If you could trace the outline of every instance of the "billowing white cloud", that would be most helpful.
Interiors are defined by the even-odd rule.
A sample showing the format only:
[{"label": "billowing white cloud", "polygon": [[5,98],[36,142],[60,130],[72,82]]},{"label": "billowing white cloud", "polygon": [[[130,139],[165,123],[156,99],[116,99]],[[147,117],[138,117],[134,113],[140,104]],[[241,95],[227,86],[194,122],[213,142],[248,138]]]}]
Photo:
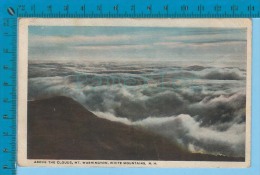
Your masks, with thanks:
[{"label": "billowing white cloud", "polygon": [[[88,62],[84,64],[70,62],[45,64],[44,62],[39,64],[35,63],[30,66],[29,73],[31,78],[29,80],[29,100],[38,99],[61,95],[71,97],[93,112],[99,117],[109,120],[135,126],[142,127],[168,138],[181,144],[191,151],[196,152],[201,152],[234,156],[244,156],[245,142],[245,81],[229,75],[231,73],[243,76],[244,71],[237,68],[218,68],[198,66],[182,67],[171,68],[171,66],[155,65],[138,65],[122,63],[105,64],[92,64]],[[223,74],[227,74],[227,76],[216,76],[211,79],[204,77],[212,72],[216,75],[216,71]],[[161,80],[162,69],[167,72]],[[180,79],[177,84],[173,83],[170,78],[174,81]],[[132,84],[127,84],[127,80],[132,80]]]}]

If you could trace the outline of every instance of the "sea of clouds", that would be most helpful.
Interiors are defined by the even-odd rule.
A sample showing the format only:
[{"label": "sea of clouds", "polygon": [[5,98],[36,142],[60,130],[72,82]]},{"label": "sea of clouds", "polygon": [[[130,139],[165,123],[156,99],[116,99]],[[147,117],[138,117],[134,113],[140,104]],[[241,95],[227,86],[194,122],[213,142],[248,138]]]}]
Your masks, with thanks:
[{"label": "sea of clouds", "polygon": [[79,62],[47,62],[29,61],[28,90],[28,100],[36,100],[60,95],[70,97],[82,104],[86,108],[94,113],[99,117],[126,124],[144,128],[168,138],[175,142],[177,142],[193,152],[197,152],[226,155],[231,156],[245,156],[245,130],[246,114],[245,110],[246,102],[246,70],[236,67],[219,67],[197,65],[181,65],[176,66],[176,63],[168,62],[163,64],[159,62],[153,63],[127,62],[129,63],[117,62],[101,62],[97,63]]}]

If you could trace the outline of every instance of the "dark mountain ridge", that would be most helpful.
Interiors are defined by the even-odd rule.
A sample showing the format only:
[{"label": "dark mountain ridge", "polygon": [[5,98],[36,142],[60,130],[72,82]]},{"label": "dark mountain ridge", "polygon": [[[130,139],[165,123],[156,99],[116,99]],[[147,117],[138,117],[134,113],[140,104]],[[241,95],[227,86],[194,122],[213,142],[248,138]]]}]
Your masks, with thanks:
[{"label": "dark mountain ridge", "polygon": [[202,161],[244,161],[244,158],[239,158],[222,156],[218,156],[206,154],[192,153],[184,149],[179,145],[163,137],[140,128],[138,128],[120,123],[100,118],[96,116],[71,98],[59,96],[47,99],[32,101],[28,101],[28,147],[27,153],[28,159],[51,159],[84,160],[155,160],[188,161],[193,161],[197,160]]}]

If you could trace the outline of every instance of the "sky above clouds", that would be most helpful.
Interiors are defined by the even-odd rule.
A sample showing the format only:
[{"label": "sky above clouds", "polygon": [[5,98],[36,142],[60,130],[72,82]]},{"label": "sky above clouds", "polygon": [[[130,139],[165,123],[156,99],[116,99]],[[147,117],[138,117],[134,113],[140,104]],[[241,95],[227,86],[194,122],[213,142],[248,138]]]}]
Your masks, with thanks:
[{"label": "sky above clouds", "polygon": [[236,64],[241,68],[246,62],[246,29],[205,28],[179,28],[157,27],[108,27],[110,26],[98,27],[46,26],[29,26],[29,60],[66,60],[107,61],[125,61],[129,60],[134,61],[140,60],[145,61],[182,61],[186,62],[195,61],[204,61],[217,63],[221,64],[226,63]]}]

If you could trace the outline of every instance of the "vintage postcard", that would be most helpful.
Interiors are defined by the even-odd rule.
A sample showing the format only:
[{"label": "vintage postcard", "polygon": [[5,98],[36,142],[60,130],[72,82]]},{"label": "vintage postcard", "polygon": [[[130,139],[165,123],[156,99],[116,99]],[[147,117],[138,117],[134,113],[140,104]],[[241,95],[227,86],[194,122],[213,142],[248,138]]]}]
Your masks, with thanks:
[{"label": "vintage postcard", "polygon": [[250,166],[251,94],[251,20],[247,19],[36,19],[30,19],[19,19],[18,100],[18,165],[23,166],[83,167],[192,167],[238,167],[245,168]]}]

